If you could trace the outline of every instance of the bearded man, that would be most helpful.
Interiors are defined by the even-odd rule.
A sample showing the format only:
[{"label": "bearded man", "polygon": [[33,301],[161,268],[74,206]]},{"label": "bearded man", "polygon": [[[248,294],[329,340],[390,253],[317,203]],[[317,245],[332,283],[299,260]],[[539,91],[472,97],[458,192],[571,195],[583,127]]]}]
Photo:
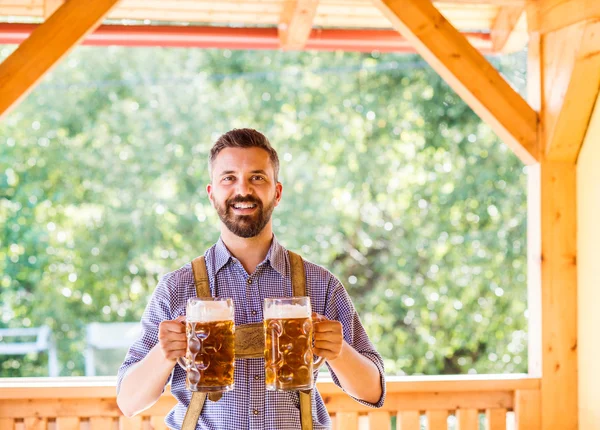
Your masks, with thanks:
[{"label": "bearded man", "polygon": [[[208,197],[220,218],[220,239],[204,255],[211,297],[232,297],[235,304],[235,326],[263,322],[263,299],[275,297],[288,297],[292,295],[290,258],[287,251],[275,238],[272,228],[272,212],[282,199],[283,185],[278,181],[279,161],[277,153],[263,134],[251,129],[233,129],[219,138],[210,151],[209,162],[210,183],[206,187]],[[196,296],[192,263],[162,277],[149,302],[142,318],[142,335],[131,347],[118,373],[117,402],[125,416],[133,416],[153,405],[158,399],[170,380],[172,393],[179,403],[166,415],[165,422],[170,429],[180,429],[192,397],[185,384],[186,371],[176,364],[178,358],[185,356],[187,343],[184,321],[187,299]],[[324,268],[304,260],[305,290],[315,314],[313,354],[324,358],[335,383],[356,400],[371,407],[382,407],[385,396],[385,383],[383,361],[368,338],[349,296],[340,281]],[[203,430],[216,429],[287,430],[302,428],[299,393],[292,391],[270,391],[265,389],[265,364],[263,358],[236,359],[234,375],[235,389],[222,394],[221,400],[204,403],[194,428]],[[323,401],[317,390],[313,390],[310,398],[312,429],[330,429],[331,422]]]}]

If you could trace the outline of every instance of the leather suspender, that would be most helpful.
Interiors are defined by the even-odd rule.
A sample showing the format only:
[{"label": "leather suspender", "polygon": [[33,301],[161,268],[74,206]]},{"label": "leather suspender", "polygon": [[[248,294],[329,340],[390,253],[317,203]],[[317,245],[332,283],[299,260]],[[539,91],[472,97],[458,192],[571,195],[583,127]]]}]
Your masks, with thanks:
[{"label": "leather suspender", "polygon": [[[235,326],[235,358],[262,358],[264,354],[264,340],[263,323],[254,323]],[[291,270],[292,291],[294,296],[306,296],[306,276],[302,257],[295,253],[288,251]],[[197,297],[211,297],[206,265],[203,255],[192,260],[192,265]],[[193,392],[189,407],[186,412],[182,426],[182,430],[195,430],[201,412],[207,397],[206,393]],[[312,390],[299,391],[301,424],[302,430],[312,430]],[[212,401],[217,401],[222,397],[222,393],[210,393],[208,397]]]}]

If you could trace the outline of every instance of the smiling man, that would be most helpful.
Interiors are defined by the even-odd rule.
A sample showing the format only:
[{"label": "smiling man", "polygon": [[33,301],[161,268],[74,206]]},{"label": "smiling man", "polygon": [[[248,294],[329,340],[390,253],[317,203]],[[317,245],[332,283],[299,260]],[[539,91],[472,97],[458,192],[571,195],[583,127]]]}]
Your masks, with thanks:
[{"label": "smiling man", "polygon": [[[215,297],[231,297],[234,301],[236,325],[262,323],[264,298],[292,296],[290,256],[286,250],[276,239],[272,230],[272,212],[282,199],[283,186],[278,180],[279,162],[277,154],[265,136],[253,129],[234,129],[220,137],[211,150],[209,160],[210,182],[206,188],[208,196],[220,219],[220,240],[204,253],[211,295]],[[118,374],[117,403],[125,415],[133,416],[156,402],[167,383],[171,380],[171,392],[179,402],[167,415],[165,422],[171,429],[180,429],[192,396],[185,386],[186,372],[176,364],[178,358],[185,355],[187,342],[184,319],[187,298],[196,297],[192,265],[188,264],[164,276],[158,284],[142,317],[143,335],[132,345]],[[325,269],[305,260],[306,294],[310,297],[313,313],[320,315],[314,325],[314,354],[324,357],[336,384],[358,401],[371,407],[381,407],[385,396],[384,363],[370,341],[347,293],[340,281]],[[203,405],[196,429],[267,430],[301,429],[299,392],[269,391],[265,389],[264,359],[260,358],[235,359],[235,390],[226,392],[218,402],[208,401]],[[331,422],[323,401],[317,390],[312,390],[312,424],[315,429],[331,429]]]}]

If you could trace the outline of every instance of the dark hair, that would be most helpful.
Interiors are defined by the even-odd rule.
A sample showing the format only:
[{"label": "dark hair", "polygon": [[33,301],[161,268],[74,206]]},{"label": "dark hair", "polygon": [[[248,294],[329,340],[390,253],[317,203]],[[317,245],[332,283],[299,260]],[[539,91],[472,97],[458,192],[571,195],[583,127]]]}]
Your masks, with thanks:
[{"label": "dark hair", "polygon": [[214,161],[219,153],[226,148],[248,148],[257,147],[265,150],[268,154],[274,170],[275,181],[278,182],[279,160],[277,152],[271,145],[268,139],[261,133],[256,130],[248,128],[233,129],[219,137],[211,149],[209,157],[209,172],[212,179],[212,168]]}]

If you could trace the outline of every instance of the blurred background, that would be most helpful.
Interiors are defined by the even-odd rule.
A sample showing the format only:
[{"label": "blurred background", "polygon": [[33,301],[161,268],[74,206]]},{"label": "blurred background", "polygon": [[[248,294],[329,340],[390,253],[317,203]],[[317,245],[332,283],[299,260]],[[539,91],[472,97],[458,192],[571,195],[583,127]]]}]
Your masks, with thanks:
[{"label": "blurred background", "polygon": [[[126,351],[138,334],[138,321],[159,278],[201,254],[218,239],[218,219],[206,196],[208,150],[219,135],[235,127],[253,127],[265,133],[280,154],[283,201],[274,213],[274,229],[280,243],[333,272],[347,288],[371,338],[385,360],[386,372],[393,375],[527,372],[526,233],[526,171],[521,162],[419,56],[406,54],[250,51],[160,48],[78,47],[0,125],[0,377],[39,376],[115,375]],[[525,89],[526,54],[520,53],[489,58],[519,92]],[[0,62],[16,47],[0,46]]]}]

